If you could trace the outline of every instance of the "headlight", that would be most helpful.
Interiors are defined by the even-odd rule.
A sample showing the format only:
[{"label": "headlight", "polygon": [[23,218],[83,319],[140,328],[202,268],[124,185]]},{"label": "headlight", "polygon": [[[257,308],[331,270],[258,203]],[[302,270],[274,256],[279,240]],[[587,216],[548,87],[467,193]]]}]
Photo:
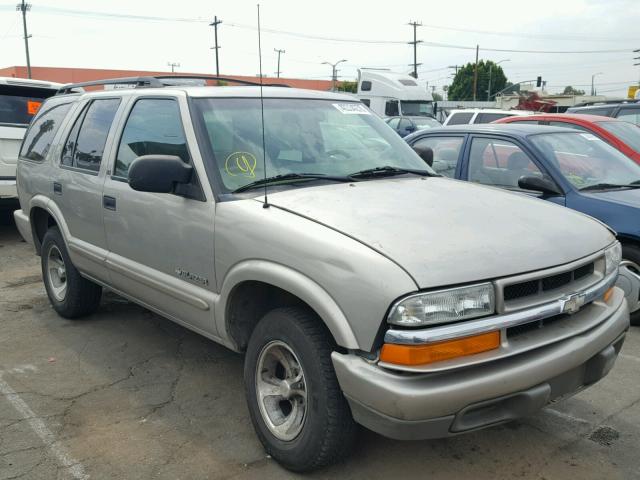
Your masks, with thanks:
[{"label": "headlight", "polygon": [[619,265],[622,260],[622,250],[621,245],[618,241],[615,244],[605,250],[605,265],[606,275],[613,273],[617,269]]},{"label": "headlight", "polygon": [[427,326],[469,319],[492,314],[495,310],[495,298],[494,287],[490,282],[476,285],[437,291],[413,295],[401,300],[394,305],[387,319],[388,323],[403,326]]}]

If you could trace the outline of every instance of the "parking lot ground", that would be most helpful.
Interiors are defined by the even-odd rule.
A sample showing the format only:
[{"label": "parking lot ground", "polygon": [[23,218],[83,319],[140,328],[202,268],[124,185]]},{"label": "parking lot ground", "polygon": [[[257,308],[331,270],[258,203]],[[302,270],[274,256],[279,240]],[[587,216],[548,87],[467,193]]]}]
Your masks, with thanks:
[{"label": "parking lot ground", "polygon": [[[0,479],[251,479],[297,478],[265,455],[253,431],[245,404],[242,380],[242,357],[114,295],[106,294],[99,312],[87,319],[70,321],[59,318],[49,305],[40,276],[39,260],[7,219],[0,227]],[[638,452],[640,429],[640,329],[632,327],[617,364],[609,376],[595,386],[524,420],[445,440],[406,442],[393,441],[364,430],[353,454],[346,462],[308,476],[312,478],[378,479],[401,478],[464,479],[532,478],[537,479],[640,479]]]}]

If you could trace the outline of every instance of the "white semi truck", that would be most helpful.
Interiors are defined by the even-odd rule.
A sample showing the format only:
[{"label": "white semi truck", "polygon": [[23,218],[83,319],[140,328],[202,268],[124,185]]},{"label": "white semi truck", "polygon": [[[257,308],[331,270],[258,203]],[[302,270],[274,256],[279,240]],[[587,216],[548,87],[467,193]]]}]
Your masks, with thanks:
[{"label": "white semi truck", "polygon": [[420,83],[412,76],[405,74],[392,72],[388,70],[368,69],[358,69],[358,81],[357,96],[359,100],[380,116],[385,117],[404,115],[405,116],[431,116],[436,113],[432,95],[427,90],[426,85]]}]

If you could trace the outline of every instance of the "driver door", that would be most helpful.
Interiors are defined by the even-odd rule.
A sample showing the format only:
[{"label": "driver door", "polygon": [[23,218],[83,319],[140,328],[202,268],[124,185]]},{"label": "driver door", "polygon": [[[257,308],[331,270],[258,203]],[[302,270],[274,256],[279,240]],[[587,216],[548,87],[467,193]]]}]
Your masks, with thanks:
[{"label": "driver door", "polygon": [[170,97],[138,97],[132,101],[114,151],[111,166],[105,182],[102,209],[109,253],[107,260],[113,287],[164,315],[203,333],[216,335],[213,308],[215,293],[214,254],[214,201],[206,199],[195,167],[191,183],[179,194],[164,194],[134,191],[127,182],[128,170],[132,161],[139,156],[152,154],[177,155],[186,163],[192,163],[195,139],[190,146],[185,132],[183,119],[188,119],[185,99]]}]

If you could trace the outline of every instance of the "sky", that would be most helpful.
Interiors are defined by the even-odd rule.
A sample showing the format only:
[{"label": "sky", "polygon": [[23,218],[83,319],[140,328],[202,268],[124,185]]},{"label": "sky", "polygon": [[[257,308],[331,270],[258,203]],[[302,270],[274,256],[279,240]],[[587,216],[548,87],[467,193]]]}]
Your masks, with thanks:
[{"label": "sky", "polygon": [[[408,0],[392,2],[353,0],[346,1],[260,0],[263,74],[275,76],[277,56],[273,49],[284,49],[281,59],[282,77],[330,79],[331,67],[322,63],[348,60],[339,66],[340,79],[355,80],[358,67],[382,67],[401,72],[411,72],[413,29],[407,24],[412,20],[423,23],[417,30],[419,77],[438,91],[451,82],[452,66],[475,61],[475,46],[480,45],[480,59],[499,61],[508,79],[514,83],[534,79],[540,74],[547,83],[547,90],[554,93],[569,85],[589,92],[593,74],[598,94],[625,97],[628,86],[639,82],[640,68],[632,50],[640,48],[640,2],[636,0],[537,0],[533,2],[508,0],[450,0],[446,1]],[[221,74],[256,75],[259,71],[256,1],[236,0],[227,2],[187,0],[177,2],[140,0],[31,0],[32,6],[27,16],[32,66],[74,67],[171,71],[168,62],[179,63],[178,72],[215,73],[212,20],[215,15],[223,21],[218,30]],[[13,2],[0,1],[0,67],[25,64],[21,17]]]}]

